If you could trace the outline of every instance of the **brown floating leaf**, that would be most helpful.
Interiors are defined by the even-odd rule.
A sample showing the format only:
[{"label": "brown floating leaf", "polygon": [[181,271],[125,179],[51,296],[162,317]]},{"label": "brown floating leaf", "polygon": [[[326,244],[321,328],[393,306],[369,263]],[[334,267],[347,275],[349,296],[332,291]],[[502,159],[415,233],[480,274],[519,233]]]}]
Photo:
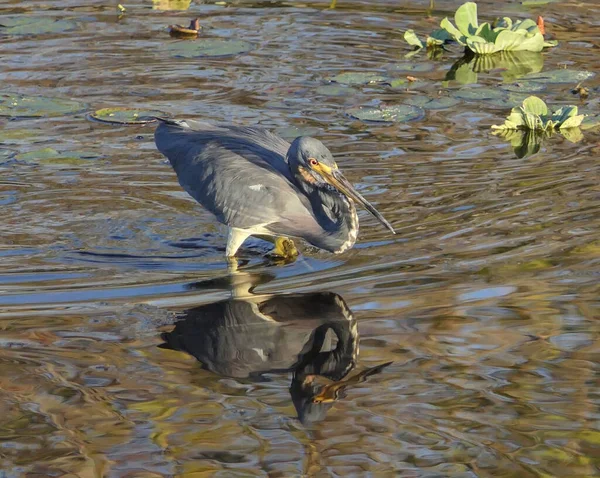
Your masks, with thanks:
[{"label": "brown floating leaf", "polygon": [[169,32],[171,36],[180,37],[194,37],[198,35],[201,28],[199,21],[199,18],[194,18],[196,19],[191,20],[190,24],[187,28],[181,25],[169,25]]}]

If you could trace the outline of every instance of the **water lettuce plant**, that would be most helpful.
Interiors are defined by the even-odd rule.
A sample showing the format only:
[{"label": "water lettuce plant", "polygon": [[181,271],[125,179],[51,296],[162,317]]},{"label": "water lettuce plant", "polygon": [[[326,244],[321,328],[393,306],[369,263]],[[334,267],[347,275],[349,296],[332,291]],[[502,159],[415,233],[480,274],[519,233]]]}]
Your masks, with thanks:
[{"label": "water lettuce plant", "polygon": [[530,96],[524,100],[522,106],[518,106],[513,109],[503,125],[493,125],[491,129],[498,130],[528,130],[547,131],[556,129],[560,130],[579,127],[586,116],[578,113],[578,106],[564,106],[552,113],[543,100],[535,96]]},{"label": "water lettuce plant", "polygon": [[467,2],[458,8],[454,17],[456,26],[446,17],[440,24],[440,29],[433,32],[427,39],[425,46],[411,29],[404,34],[405,40],[410,44],[419,48],[441,46],[449,40],[454,40],[474,53],[482,55],[492,54],[502,51],[523,51],[540,52],[545,47],[555,46],[558,42],[545,40],[536,22],[530,19],[514,22],[509,17],[504,17],[493,25],[486,22],[479,24],[477,13],[477,4],[473,2]]},{"label": "water lettuce plant", "polygon": [[538,152],[541,146],[542,140],[550,137],[557,131],[569,141],[575,143],[584,138],[579,127],[586,116],[578,113],[578,106],[564,106],[552,113],[548,107],[539,97],[531,96],[524,100],[522,106],[514,107],[503,125],[492,125],[493,133],[510,142],[517,157],[521,158]]}]

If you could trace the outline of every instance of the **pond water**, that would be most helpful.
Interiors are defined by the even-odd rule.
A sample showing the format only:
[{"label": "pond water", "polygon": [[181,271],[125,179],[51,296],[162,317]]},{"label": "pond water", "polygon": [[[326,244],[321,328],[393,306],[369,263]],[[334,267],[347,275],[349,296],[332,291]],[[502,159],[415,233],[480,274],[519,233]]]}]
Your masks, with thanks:
[{"label": "pond water", "polygon": [[[597,113],[599,76],[586,80],[587,99],[571,93],[577,82],[530,84],[521,75],[562,69],[597,72],[600,66],[596,1],[479,2],[479,17],[543,18],[560,45],[532,58],[462,70],[452,81],[447,75],[461,54],[453,49],[432,60],[423,52],[411,57],[402,33],[411,27],[422,38],[460,5],[460,1],[409,1],[315,2],[194,2],[161,0],[129,2],[121,15],[115,2],[29,1],[5,0],[0,7],[0,114],[0,467],[2,476],[154,477],[263,476],[549,477],[600,476],[600,234],[600,135],[589,129],[574,143],[558,133],[543,142],[538,153],[518,159],[510,143],[491,134],[490,125],[501,124],[528,86],[554,107],[575,103],[587,113]],[[209,121],[264,126],[288,138],[311,133],[328,145],[346,175],[398,230],[393,237],[365,212],[360,210],[361,230],[357,247],[339,256],[306,248],[297,262],[281,264],[263,256],[270,246],[257,239],[247,242],[236,269],[224,260],[225,233],[209,214],[183,193],[167,161],[155,150],[152,125],[123,126],[89,120],[87,113],[110,107],[144,108]],[[167,32],[168,24],[186,24],[197,15],[204,28],[200,38],[235,40],[240,53],[219,57],[187,55]],[[423,104],[423,96],[447,99],[408,122],[361,122],[347,113],[355,107]],[[40,95],[68,101],[54,105],[13,95]],[[32,106],[12,114],[10,101]]]}]

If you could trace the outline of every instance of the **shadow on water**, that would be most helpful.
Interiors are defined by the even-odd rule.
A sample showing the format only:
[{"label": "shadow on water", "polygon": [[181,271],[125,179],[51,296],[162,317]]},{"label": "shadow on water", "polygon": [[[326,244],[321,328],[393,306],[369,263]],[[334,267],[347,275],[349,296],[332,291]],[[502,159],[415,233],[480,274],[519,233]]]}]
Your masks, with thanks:
[{"label": "shadow on water", "polygon": [[265,380],[264,374],[292,373],[292,379],[289,391],[299,419],[304,425],[323,420],[329,410],[350,385],[364,381],[369,376],[379,372],[391,362],[368,369],[348,379],[343,380],[356,366],[359,352],[357,322],[348,306],[340,295],[330,292],[322,292],[301,294],[253,295],[249,292],[257,286],[273,279],[269,274],[255,274],[243,272],[225,278],[194,283],[188,288],[201,291],[230,283],[232,298],[187,309],[181,314],[172,331],[163,333],[161,348],[187,352],[202,363],[203,368],[222,376],[239,379]]}]

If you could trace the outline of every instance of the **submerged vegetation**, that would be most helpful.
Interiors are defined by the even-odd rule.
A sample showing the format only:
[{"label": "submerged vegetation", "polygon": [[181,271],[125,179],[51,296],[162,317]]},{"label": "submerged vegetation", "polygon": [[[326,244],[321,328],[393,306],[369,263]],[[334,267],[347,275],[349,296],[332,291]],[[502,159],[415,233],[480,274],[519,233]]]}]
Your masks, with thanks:
[{"label": "submerged vegetation", "polygon": [[421,48],[437,48],[452,40],[458,43],[475,54],[486,55],[504,51],[519,51],[540,52],[545,47],[555,46],[557,41],[546,41],[537,23],[530,19],[515,21],[505,16],[493,25],[487,22],[479,24],[477,13],[477,4],[473,2],[467,2],[457,9],[454,18],[456,26],[446,17],[440,22],[440,28],[432,32],[427,38],[425,44],[419,39],[413,30],[408,30],[404,35],[405,40],[411,45]]}]

